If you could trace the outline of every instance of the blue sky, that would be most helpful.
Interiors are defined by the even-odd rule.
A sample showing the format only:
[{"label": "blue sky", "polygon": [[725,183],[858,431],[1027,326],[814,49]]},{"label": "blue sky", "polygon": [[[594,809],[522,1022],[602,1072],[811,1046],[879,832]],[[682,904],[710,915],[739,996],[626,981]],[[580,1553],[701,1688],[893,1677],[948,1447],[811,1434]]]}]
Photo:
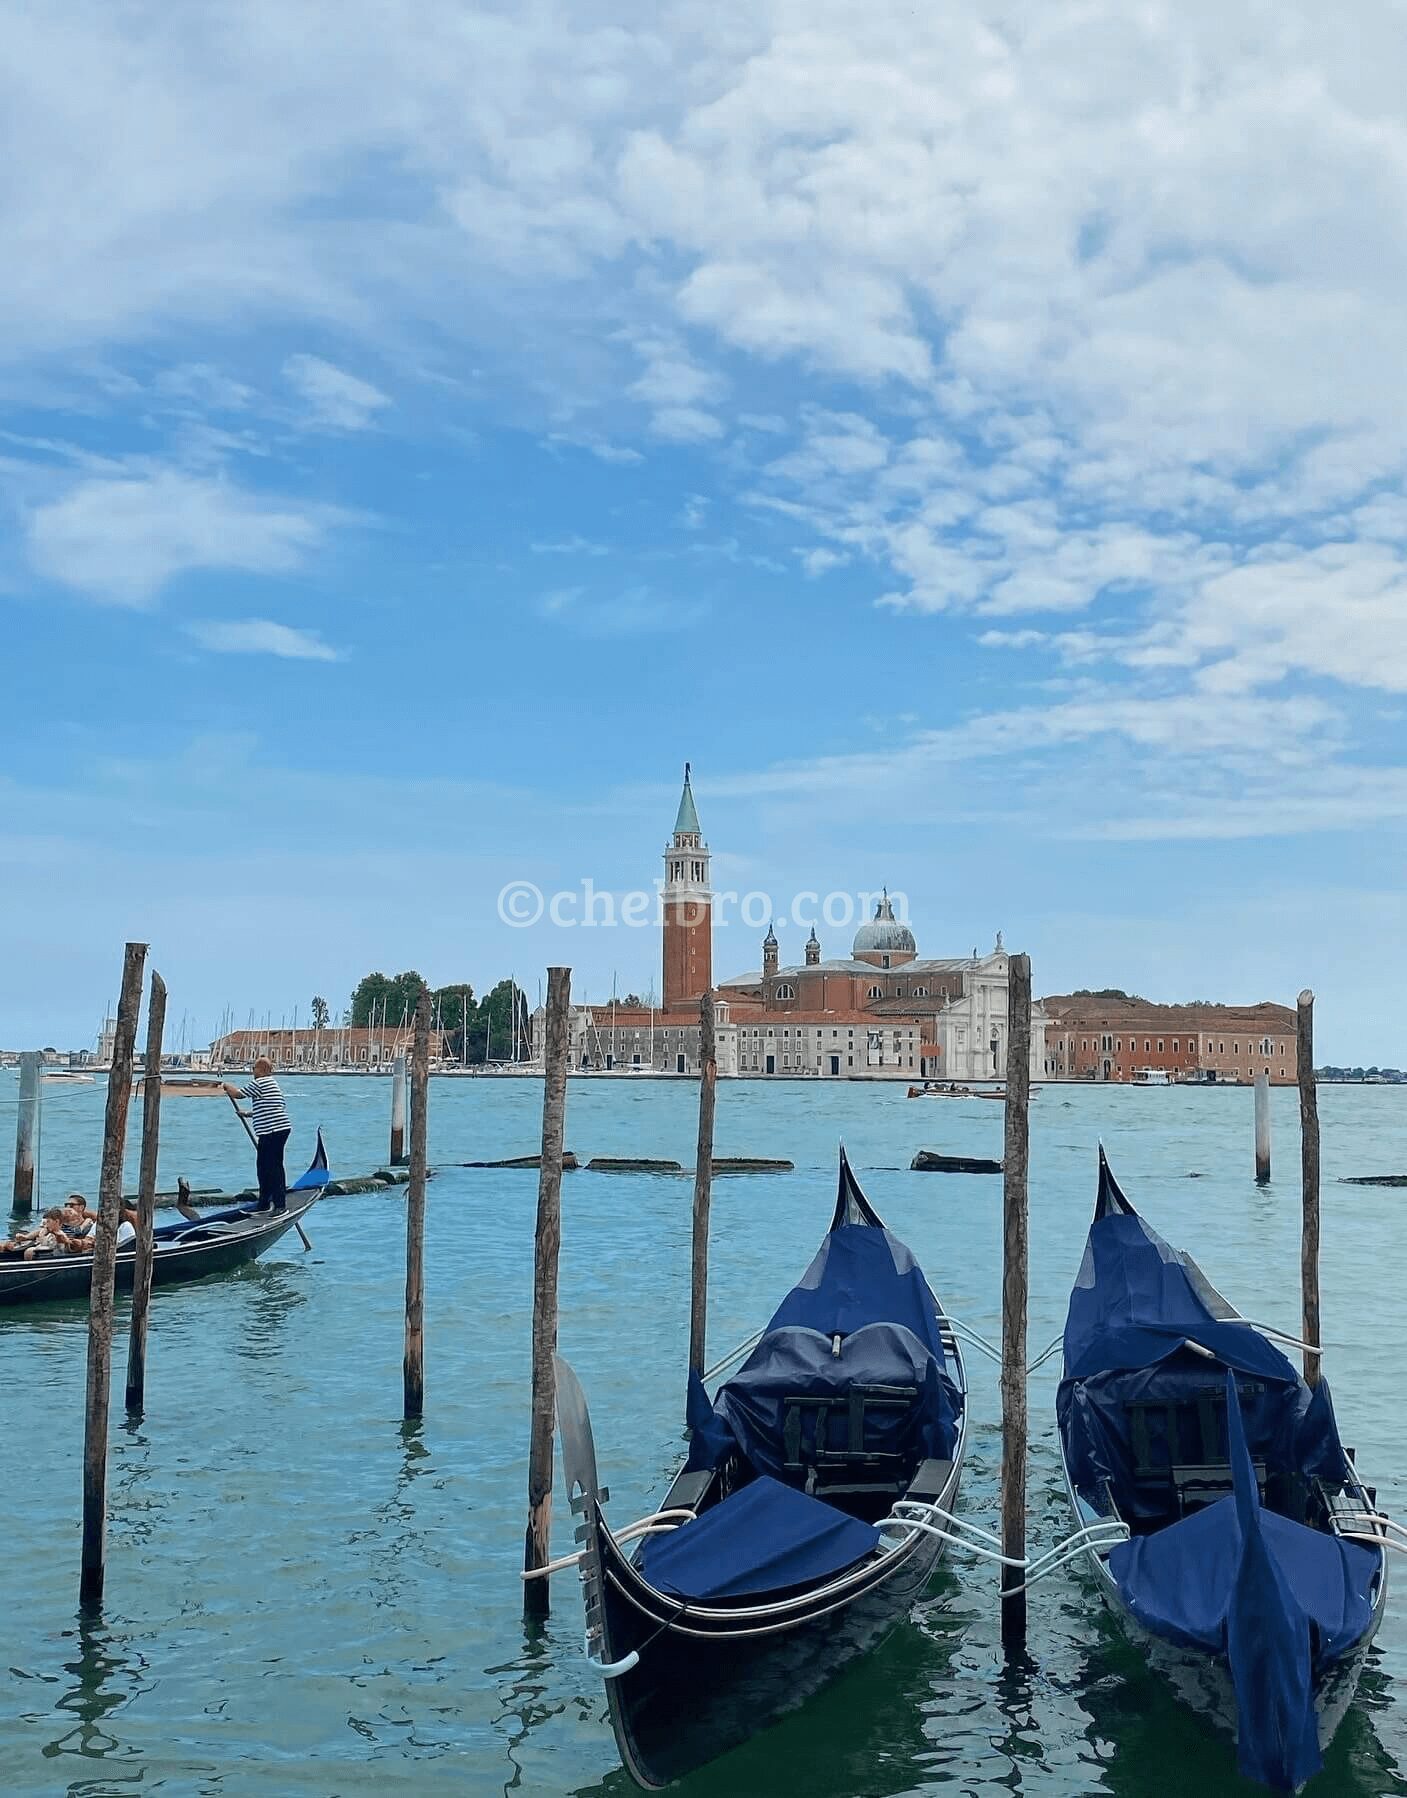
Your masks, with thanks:
[{"label": "blue sky", "polygon": [[[0,24],[0,596],[8,672],[0,731],[0,1045],[88,1041],[116,980],[124,936],[147,938],[192,1031],[345,994],[372,966],[482,984],[565,959],[590,997],[658,978],[651,932],[506,927],[495,908],[505,881],[622,891],[652,882],[688,757],[720,886],[772,894],[901,888],[924,951],[961,954],[997,931],[1033,954],[1038,991],[1112,983],[1162,998],[1287,999],[1312,984],[1326,1057],[1407,1063],[1395,947],[1402,925],[1407,679],[1407,375],[1400,307],[1407,262],[1407,68],[1390,8],[1355,3],[1353,29],[1305,4],[1233,17],[1208,4],[1140,14],[1097,0],[1073,13],[991,6],[665,5],[642,17],[604,6],[313,3],[103,7],[58,0]],[[716,944],[720,973],[757,965],[756,932],[733,923]]]}]

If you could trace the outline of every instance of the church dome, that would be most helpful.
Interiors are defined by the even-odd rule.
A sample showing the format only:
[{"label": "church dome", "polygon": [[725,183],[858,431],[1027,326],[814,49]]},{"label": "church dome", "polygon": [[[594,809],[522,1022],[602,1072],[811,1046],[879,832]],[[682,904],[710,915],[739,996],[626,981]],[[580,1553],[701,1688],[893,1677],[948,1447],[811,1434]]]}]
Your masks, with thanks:
[{"label": "church dome", "polygon": [[907,925],[896,920],[886,892],[876,907],[874,918],[860,926],[853,941],[852,954],[857,958],[882,953],[916,955],[916,940]]}]

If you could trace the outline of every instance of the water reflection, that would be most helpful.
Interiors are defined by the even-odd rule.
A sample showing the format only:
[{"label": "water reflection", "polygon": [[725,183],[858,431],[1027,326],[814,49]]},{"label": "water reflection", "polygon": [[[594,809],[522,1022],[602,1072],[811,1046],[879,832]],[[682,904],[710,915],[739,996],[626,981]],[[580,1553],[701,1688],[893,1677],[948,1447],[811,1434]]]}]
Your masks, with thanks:
[{"label": "water reflection", "polygon": [[[740,1794],[798,1793],[810,1798],[890,1798],[891,1794],[914,1791],[914,1770],[926,1769],[937,1787],[973,1765],[975,1742],[987,1743],[980,1724],[952,1704],[952,1669],[965,1647],[972,1618],[950,1572],[944,1568],[917,1621],[901,1625],[882,1645],[862,1656],[805,1704],[752,1739],[670,1788],[685,1798],[739,1798]],[[573,1798],[622,1798],[638,1789],[619,1766],[602,1781],[577,1788]],[[551,1715],[553,1706],[541,1705],[541,1715]]]},{"label": "water reflection", "polygon": [[[1076,1700],[1086,1716],[1087,1758],[1101,1766],[1102,1780],[1096,1789],[1115,1798],[1147,1798],[1161,1790],[1166,1768],[1178,1767],[1178,1789],[1198,1792],[1202,1798],[1244,1798],[1261,1789],[1242,1778],[1237,1769],[1234,1743],[1208,1719],[1193,1712],[1149,1667],[1134,1645],[1123,1638],[1112,1621],[1107,1619],[1099,1642],[1084,1649]],[[1371,1656],[1356,1694],[1324,1759],[1324,1769],[1306,1789],[1310,1798],[1388,1798],[1407,1794],[1407,1781],[1377,1731],[1373,1716],[1388,1705],[1389,1681]]]},{"label": "water reflection", "polygon": [[[54,1708],[69,1725],[41,1749],[46,1760],[74,1754],[90,1759],[136,1758],[136,1750],[123,1745],[108,1723],[117,1711],[148,1688],[144,1658],[124,1648],[98,1611],[90,1615],[80,1614],[74,1634],[74,1657],[63,1664],[73,1683],[55,1701]],[[143,1776],[141,1767],[135,1764],[128,1775],[116,1774],[122,1783],[140,1784]],[[114,1782],[111,1770],[104,1775],[109,1786]]]},{"label": "water reflection", "polygon": [[243,1326],[235,1345],[235,1353],[258,1362],[279,1357],[288,1351],[288,1325],[308,1299],[306,1267],[295,1261],[261,1261],[253,1263],[233,1276],[247,1296]]}]

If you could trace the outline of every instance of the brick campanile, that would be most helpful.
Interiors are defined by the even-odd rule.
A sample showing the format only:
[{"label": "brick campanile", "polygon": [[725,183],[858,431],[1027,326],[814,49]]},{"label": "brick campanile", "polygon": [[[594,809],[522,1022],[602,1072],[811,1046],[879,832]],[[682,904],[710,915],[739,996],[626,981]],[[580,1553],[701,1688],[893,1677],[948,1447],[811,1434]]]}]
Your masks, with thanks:
[{"label": "brick campanile", "polygon": [[690,769],[686,762],[683,790],[670,843],[664,853],[664,881],[662,893],[663,963],[662,996],[664,1011],[680,1010],[697,1001],[712,984],[711,932],[710,852],[702,837],[690,781]]}]

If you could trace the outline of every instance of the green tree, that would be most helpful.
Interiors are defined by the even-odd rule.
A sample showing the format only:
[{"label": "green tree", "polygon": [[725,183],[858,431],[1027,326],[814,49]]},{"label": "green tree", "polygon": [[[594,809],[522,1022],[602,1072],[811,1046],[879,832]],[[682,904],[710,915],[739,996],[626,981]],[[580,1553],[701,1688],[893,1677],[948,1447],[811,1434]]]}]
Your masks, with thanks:
[{"label": "green tree", "polygon": [[320,995],[315,995],[311,1002],[311,1019],[313,1028],[320,1030],[328,1027],[330,1016],[329,1007],[326,1000]]},{"label": "green tree", "polygon": [[364,977],[353,992],[351,1006],[353,1027],[368,1027],[374,1020],[393,1028],[411,1020],[421,990],[425,984],[422,976],[414,970],[408,970],[391,978],[377,971]]}]

